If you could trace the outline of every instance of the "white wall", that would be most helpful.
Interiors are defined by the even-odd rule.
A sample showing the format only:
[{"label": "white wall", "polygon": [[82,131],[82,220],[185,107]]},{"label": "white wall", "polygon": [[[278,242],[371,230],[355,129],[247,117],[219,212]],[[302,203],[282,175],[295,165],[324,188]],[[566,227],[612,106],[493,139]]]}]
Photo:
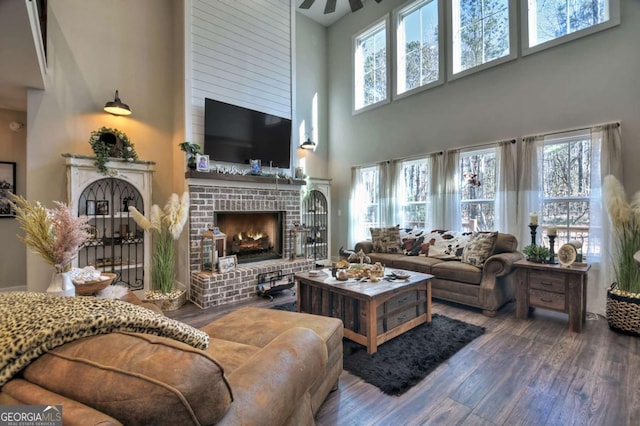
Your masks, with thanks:
[{"label": "white wall", "polygon": [[[153,183],[153,202],[163,205],[173,189],[174,178],[173,157],[180,153],[173,140],[173,93],[182,91],[182,86],[174,87],[173,29],[175,20],[183,18],[175,14],[172,0],[113,0],[106,2],[99,0],[58,0],[49,3],[48,24],[48,75],[49,83],[47,92],[29,89],[27,119],[27,168],[26,195],[31,200],[38,200],[49,206],[53,200],[66,200],[66,185],[64,161],[60,154],[68,152],[79,154],[93,155],[88,139],[92,131],[102,126],[115,127],[125,132],[134,144],[140,159],[157,162]],[[27,284],[30,291],[44,291],[49,283],[51,270],[37,255],[27,254]],[[115,89],[119,89],[122,101],[129,104],[134,114],[128,117],[116,117],[102,112],[105,101],[113,100]]]},{"label": "white wall", "polygon": [[[0,260],[0,291],[10,289],[15,290],[19,289],[26,290],[26,249],[24,244],[15,236],[20,233],[18,223],[14,218],[0,218],[0,239],[2,246]],[[26,127],[17,132],[9,130],[9,123],[13,122],[26,123],[27,118],[26,113],[4,109],[0,109],[0,162],[16,162],[16,194],[24,196],[26,185],[26,146],[27,142],[26,135]]]},{"label": "white wall", "polygon": [[[350,14],[328,29],[329,126],[329,174],[332,179],[333,214],[332,253],[347,243],[348,205],[351,167],[354,165],[494,141],[618,120],[622,122],[625,187],[629,193],[640,190],[640,168],[635,164],[640,156],[640,98],[638,41],[640,37],[640,2],[621,1],[622,22],[620,26],[481,72],[357,115],[351,113],[352,74],[351,45],[352,36],[386,13],[405,2],[398,0],[388,0],[378,4],[372,2],[356,13]],[[600,296],[609,283],[589,282]]]},{"label": "white wall", "polygon": [[[315,151],[297,149],[298,163],[304,168],[307,175],[314,177],[328,178],[328,124],[327,57],[327,28],[321,25],[299,13],[295,13],[295,81],[296,85],[295,100],[295,121],[298,132],[298,139],[294,139],[292,143],[296,147],[309,136],[316,145]],[[314,107],[317,112],[314,116]]]}]

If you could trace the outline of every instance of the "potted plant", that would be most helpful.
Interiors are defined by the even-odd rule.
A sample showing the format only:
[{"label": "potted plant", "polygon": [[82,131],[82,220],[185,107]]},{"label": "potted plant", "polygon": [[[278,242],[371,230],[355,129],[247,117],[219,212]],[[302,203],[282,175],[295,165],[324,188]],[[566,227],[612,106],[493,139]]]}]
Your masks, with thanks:
[{"label": "potted plant", "polygon": [[187,141],[185,141],[177,145],[183,150],[186,154],[187,165],[190,170],[196,170],[196,160],[197,154],[201,154],[200,153],[201,148],[199,144],[192,143]]},{"label": "potted plant", "polygon": [[149,220],[133,206],[128,207],[136,223],[146,231],[150,232],[153,236],[152,245],[152,269],[151,274],[152,290],[145,292],[145,300],[157,305],[163,310],[173,310],[179,308],[186,300],[186,291],[174,288],[175,276],[175,254],[174,247],[187,221],[189,209],[189,192],[184,192],[181,197],[174,193],[170,197],[163,211],[157,204],[151,207]]},{"label": "potted plant", "polygon": [[68,205],[58,201],[53,201],[56,207],[52,209],[45,208],[40,202],[32,203],[20,196],[10,194],[12,206],[16,213],[16,218],[21,228],[25,233],[24,237],[17,237],[55,269],[47,292],[58,295],[67,296],[75,296],[75,289],[68,273],[71,269],[71,262],[77,257],[79,248],[91,238],[87,216],[75,216]]},{"label": "potted plant", "polygon": [[611,257],[616,280],[607,291],[606,313],[608,322],[611,329],[640,337],[640,272],[634,258],[634,254],[640,250],[640,191],[636,194],[631,203],[628,202],[622,185],[614,176],[610,175],[605,177],[603,184],[603,196],[612,228],[614,247]]},{"label": "potted plant", "polygon": [[104,126],[92,132],[88,142],[91,146],[96,156],[95,165],[101,174],[108,175],[113,175],[115,171],[105,167],[109,158],[121,158],[130,162],[137,160],[138,157],[133,145],[126,134],[120,130]]},{"label": "potted plant", "polygon": [[550,259],[551,255],[551,251],[547,247],[540,245],[529,245],[523,248],[523,252],[525,255],[527,260],[531,262],[540,263],[545,263]]}]

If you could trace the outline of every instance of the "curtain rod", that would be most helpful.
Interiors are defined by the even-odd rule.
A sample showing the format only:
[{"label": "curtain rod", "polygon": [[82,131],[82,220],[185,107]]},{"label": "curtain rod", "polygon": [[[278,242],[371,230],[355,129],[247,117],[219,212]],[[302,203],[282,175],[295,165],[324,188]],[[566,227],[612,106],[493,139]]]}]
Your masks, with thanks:
[{"label": "curtain rod", "polygon": [[620,121],[614,121],[612,122],[602,123],[594,125],[584,127],[572,128],[555,131],[551,131],[546,133],[542,133],[526,135],[522,137],[523,141],[526,138],[530,137],[545,136],[561,134],[565,133],[569,133],[584,130],[591,130],[591,129],[605,126],[615,124],[618,128],[622,125]]},{"label": "curtain rod", "polygon": [[475,145],[471,145],[459,148],[454,148],[446,151],[456,151],[461,152],[473,149],[476,149],[486,147],[490,147],[501,143],[508,142],[512,143],[513,144],[517,142],[517,139],[505,139],[507,140],[502,140],[491,142],[483,143]]}]

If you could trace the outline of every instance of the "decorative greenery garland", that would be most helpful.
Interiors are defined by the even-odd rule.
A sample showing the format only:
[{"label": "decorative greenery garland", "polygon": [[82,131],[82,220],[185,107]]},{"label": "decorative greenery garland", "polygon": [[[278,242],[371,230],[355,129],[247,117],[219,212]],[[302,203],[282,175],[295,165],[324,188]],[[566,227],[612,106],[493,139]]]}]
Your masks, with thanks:
[{"label": "decorative greenery garland", "polygon": [[[131,162],[138,159],[133,145],[126,134],[118,129],[105,127],[104,126],[92,132],[88,142],[89,142],[96,156],[95,164],[101,174],[108,175],[113,173],[105,166],[109,158],[121,158]],[[117,139],[115,144],[106,143],[103,136],[111,133]],[[122,147],[118,146],[118,139],[122,143]]]}]

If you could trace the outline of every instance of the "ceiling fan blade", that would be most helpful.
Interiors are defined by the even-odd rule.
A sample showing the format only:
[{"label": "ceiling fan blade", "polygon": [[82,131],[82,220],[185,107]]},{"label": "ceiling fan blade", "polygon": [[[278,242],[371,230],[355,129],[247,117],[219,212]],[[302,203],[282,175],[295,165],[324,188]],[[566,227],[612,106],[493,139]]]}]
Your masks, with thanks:
[{"label": "ceiling fan blade", "polygon": [[335,12],[337,0],[327,0],[324,11],[324,14],[327,14]]},{"label": "ceiling fan blade", "polygon": [[298,7],[301,9],[309,9],[313,4],[315,0],[304,0],[302,4]]},{"label": "ceiling fan blade", "polygon": [[382,0],[374,0],[378,3],[381,3]]},{"label": "ceiling fan blade", "polygon": [[352,12],[354,12],[362,8],[363,6],[363,4],[361,0],[349,0],[350,7]]}]

